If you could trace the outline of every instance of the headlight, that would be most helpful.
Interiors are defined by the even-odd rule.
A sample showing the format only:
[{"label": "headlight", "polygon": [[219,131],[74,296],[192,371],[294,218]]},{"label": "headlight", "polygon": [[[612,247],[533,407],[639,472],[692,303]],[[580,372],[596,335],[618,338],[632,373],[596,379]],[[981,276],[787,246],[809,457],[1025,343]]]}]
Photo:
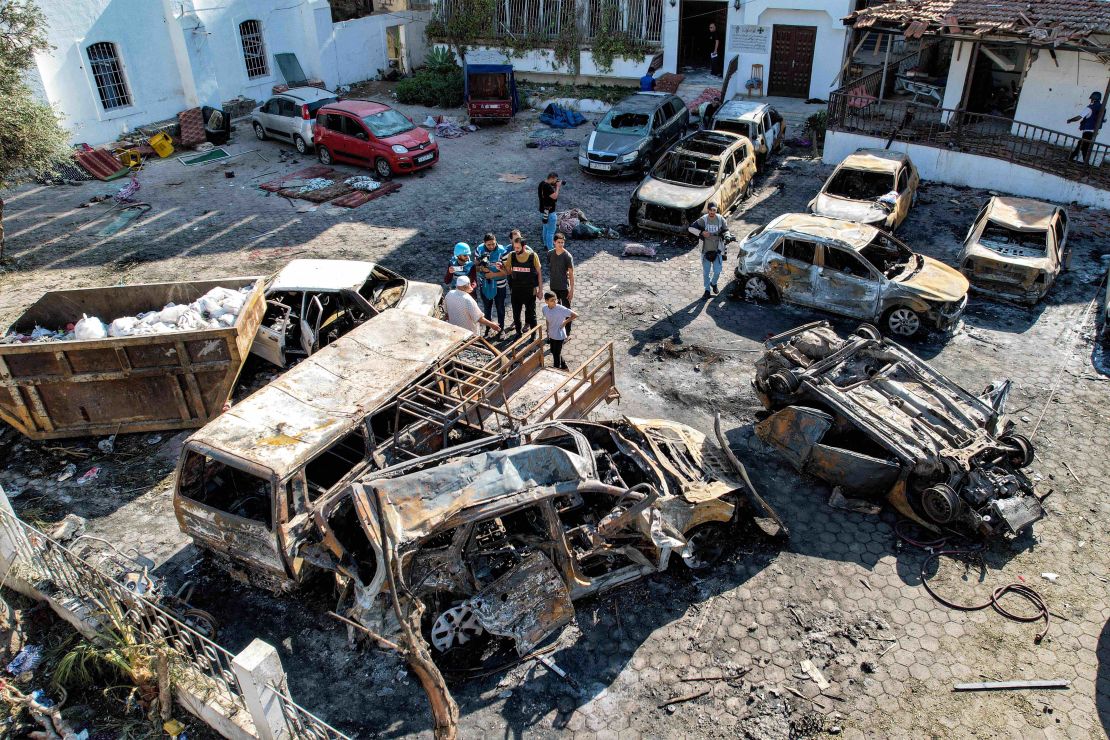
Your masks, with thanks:
[{"label": "headlight", "polygon": [[391,148],[393,152],[400,154],[404,154],[408,152],[407,148],[401,145],[393,145]]},{"label": "headlight", "polygon": [[578,159],[579,164],[583,166],[588,166],[588,159],[584,154],[579,154]]},{"label": "headlight", "polygon": [[434,133],[429,132],[429,143],[433,145],[436,141],[436,139]]},{"label": "headlight", "polygon": [[638,158],[640,154],[639,150],[636,150],[624,155],[619,159],[623,163],[629,163],[633,162]]}]

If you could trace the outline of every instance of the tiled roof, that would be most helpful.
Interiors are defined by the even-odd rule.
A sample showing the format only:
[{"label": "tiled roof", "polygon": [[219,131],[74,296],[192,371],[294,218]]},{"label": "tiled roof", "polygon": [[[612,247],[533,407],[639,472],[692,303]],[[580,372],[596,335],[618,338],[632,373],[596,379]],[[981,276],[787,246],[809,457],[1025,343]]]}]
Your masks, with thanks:
[{"label": "tiled roof", "polygon": [[886,3],[856,11],[845,20],[857,28],[865,28],[878,24],[903,26],[907,37],[916,38],[939,30],[949,33],[962,33],[1015,35],[1048,44],[1084,38],[1092,33],[1110,33],[1110,0],[892,0]]}]

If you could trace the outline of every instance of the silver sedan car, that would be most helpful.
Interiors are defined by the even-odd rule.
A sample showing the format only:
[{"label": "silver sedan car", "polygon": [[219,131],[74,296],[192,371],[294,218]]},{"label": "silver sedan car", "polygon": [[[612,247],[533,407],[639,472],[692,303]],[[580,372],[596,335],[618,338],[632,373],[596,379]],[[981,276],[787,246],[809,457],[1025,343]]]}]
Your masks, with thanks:
[{"label": "silver sedan car", "polygon": [[256,138],[261,141],[271,138],[292,143],[300,154],[307,153],[314,145],[313,132],[317,110],[326,104],[338,101],[336,93],[312,87],[296,87],[275,95],[251,112],[251,122]]}]

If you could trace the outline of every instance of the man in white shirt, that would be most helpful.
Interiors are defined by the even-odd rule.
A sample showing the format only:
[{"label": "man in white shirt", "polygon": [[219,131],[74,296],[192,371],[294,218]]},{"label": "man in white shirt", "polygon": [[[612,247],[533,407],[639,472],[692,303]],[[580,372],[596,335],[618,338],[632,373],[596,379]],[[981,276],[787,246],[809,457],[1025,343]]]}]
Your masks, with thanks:
[{"label": "man in white shirt", "polygon": [[494,322],[485,318],[477,303],[472,296],[473,286],[469,278],[465,276],[458,276],[455,282],[455,288],[448,293],[444,299],[444,307],[448,322],[477,334],[479,333],[479,326],[486,326],[500,332],[501,327]]}]

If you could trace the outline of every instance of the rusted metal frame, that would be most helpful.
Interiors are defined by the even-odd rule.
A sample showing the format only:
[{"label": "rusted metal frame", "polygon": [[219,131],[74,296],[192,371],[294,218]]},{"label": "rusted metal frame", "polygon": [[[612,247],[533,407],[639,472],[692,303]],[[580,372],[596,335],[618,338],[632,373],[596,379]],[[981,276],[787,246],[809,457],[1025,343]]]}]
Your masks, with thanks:
[{"label": "rusted metal frame", "polygon": [[23,376],[6,381],[0,378],[0,387],[9,386],[27,386],[39,383],[74,382],[95,382],[121,380],[139,377],[161,377],[171,374],[183,374],[216,371],[228,367],[231,363],[227,361],[210,361],[190,365],[188,369],[172,366],[141,368],[128,371],[82,372],[68,374],[43,374],[32,376]]},{"label": "rusted metal frame", "polygon": [[179,363],[185,373],[186,385],[190,395],[194,411],[198,418],[207,418],[209,414],[201,391],[197,382],[193,364],[183,340],[174,342],[179,355]]},{"label": "rusted metal frame", "polygon": [[19,388],[13,382],[4,357],[0,355],[0,388],[7,388],[19,418],[13,419],[0,408],[0,417],[14,426],[18,426],[17,421],[22,422],[27,428],[38,431],[35,421]]},{"label": "rusted metal frame", "polygon": [[[34,413],[40,418],[39,428],[48,433],[55,431],[55,428],[45,407],[38,389],[35,385],[26,385],[24,387]],[[16,388],[16,393],[20,392],[20,388]]]},{"label": "rusted metal frame", "polygon": [[[577,369],[536,404],[535,409],[542,409],[551,399],[555,399],[550,409],[541,416],[537,421],[543,421],[553,417],[554,411],[569,399],[573,401],[574,393],[588,383],[595,383],[597,374],[608,368],[611,373],[614,369],[613,343],[609,342],[604,347],[600,348]],[[566,386],[581,373],[583,377],[578,382],[564,397],[561,401],[556,397],[561,391],[567,392]],[[608,359],[587,373],[587,367],[607,351]]]},{"label": "rusted metal frame", "polygon": [[331,726],[302,707],[293,700],[276,685],[265,684],[265,688],[271,692],[276,699],[281,710],[283,719],[291,738],[312,738],[312,740],[351,740],[350,737]]}]

